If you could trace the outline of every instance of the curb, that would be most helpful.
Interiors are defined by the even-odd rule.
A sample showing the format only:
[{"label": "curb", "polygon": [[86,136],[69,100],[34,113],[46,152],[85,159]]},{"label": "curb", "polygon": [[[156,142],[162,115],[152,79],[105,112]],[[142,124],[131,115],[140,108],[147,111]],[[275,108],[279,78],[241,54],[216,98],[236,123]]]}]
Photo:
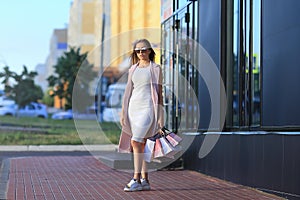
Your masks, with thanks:
[{"label": "curb", "polygon": [[58,151],[63,151],[67,152],[72,151],[116,151],[117,149],[117,145],[109,144],[105,145],[0,145],[0,152],[22,152],[26,151],[35,152],[42,152],[53,151],[51,152]]},{"label": "curb", "polygon": [[4,161],[3,159],[2,165],[0,169],[0,199],[6,199],[7,185],[9,177],[10,160],[9,159],[5,159]]}]

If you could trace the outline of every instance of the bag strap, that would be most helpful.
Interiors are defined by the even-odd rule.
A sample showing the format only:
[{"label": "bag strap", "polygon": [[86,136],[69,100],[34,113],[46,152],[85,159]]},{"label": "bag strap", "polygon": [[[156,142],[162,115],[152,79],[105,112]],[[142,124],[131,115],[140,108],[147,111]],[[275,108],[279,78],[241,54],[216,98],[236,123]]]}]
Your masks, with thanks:
[{"label": "bag strap", "polygon": [[162,130],[164,134],[162,135],[166,136],[170,134],[172,132],[170,130],[165,127],[162,127],[161,130]]}]

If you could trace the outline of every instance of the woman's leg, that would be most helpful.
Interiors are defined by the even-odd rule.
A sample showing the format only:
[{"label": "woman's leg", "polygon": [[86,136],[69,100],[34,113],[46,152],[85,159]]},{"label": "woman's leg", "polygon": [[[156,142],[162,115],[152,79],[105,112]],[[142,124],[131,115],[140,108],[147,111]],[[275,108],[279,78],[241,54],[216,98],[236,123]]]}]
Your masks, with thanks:
[{"label": "woman's leg", "polygon": [[[146,190],[150,190],[151,189],[149,184],[148,177],[148,172],[146,163],[144,160],[144,154],[145,142],[139,142],[132,140],[131,139],[131,144],[133,148],[134,169],[134,174],[133,179],[136,179],[131,181],[124,189],[126,191]],[[137,181],[140,185],[139,187],[136,183]],[[130,186],[133,185],[132,187]],[[141,179],[142,177],[142,181]]]},{"label": "woman's leg", "polygon": [[140,142],[137,142],[133,140],[131,140],[131,144],[133,148],[133,152],[134,166],[134,176],[133,178],[139,181],[141,177],[142,168],[144,159],[144,148],[145,144]]},{"label": "woman's leg", "polygon": [[[148,169],[146,161],[143,160],[142,166],[141,177],[147,180],[148,182]],[[143,146],[143,151],[144,153],[145,144]]]},{"label": "woman's leg", "polygon": [[148,172],[147,163],[144,161],[143,160],[142,169],[141,177],[147,180],[148,182]]},{"label": "woman's leg", "polygon": [[[141,180],[142,190],[151,190],[150,183],[149,185],[148,170],[147,163],[143,160],[142,166],[141,177],[142,179]],[[142,148],[145,148],[145,144],[144,147]]]}]

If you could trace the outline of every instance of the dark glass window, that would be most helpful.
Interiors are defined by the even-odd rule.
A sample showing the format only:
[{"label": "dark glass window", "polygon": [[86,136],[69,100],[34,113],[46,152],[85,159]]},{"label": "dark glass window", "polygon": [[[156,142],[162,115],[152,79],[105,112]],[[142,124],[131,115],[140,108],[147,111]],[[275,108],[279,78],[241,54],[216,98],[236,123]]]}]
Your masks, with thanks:
[{"label": "dark glass window", "polygon": [[228,4],[232,11],[232,16],[233,20],[229,23],[227,28],[233,30],[228,33],[232,33],[232,37],[226,37],[233,39],[227,41],[227,45],[232,47],[232,52],[228,52],[231,57],[227,63],[227,74],[227,93],[229,101],[229,115],[227,115],[228,121],[227,126],[232,127],[247,127],[260,126],[261,106],[261,65],[260,67],[261,59],[261,0],[234,0],[232,4]]}]

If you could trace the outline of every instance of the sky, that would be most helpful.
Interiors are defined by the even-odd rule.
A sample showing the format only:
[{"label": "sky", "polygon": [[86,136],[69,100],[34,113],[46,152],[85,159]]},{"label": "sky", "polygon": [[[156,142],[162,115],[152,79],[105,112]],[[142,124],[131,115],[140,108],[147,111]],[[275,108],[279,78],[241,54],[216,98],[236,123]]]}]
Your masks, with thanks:
[{"label": "sky", "polygon": [[50,51],[50,40],[54,29],[66,28],[69,20],[69,12],[72,0],[1,0],[0,13],[0,72],[6,64],[10,70],[18,73],[22,72],[24,64],[30,71],[34,71],[37,64],[44,63]]}]

